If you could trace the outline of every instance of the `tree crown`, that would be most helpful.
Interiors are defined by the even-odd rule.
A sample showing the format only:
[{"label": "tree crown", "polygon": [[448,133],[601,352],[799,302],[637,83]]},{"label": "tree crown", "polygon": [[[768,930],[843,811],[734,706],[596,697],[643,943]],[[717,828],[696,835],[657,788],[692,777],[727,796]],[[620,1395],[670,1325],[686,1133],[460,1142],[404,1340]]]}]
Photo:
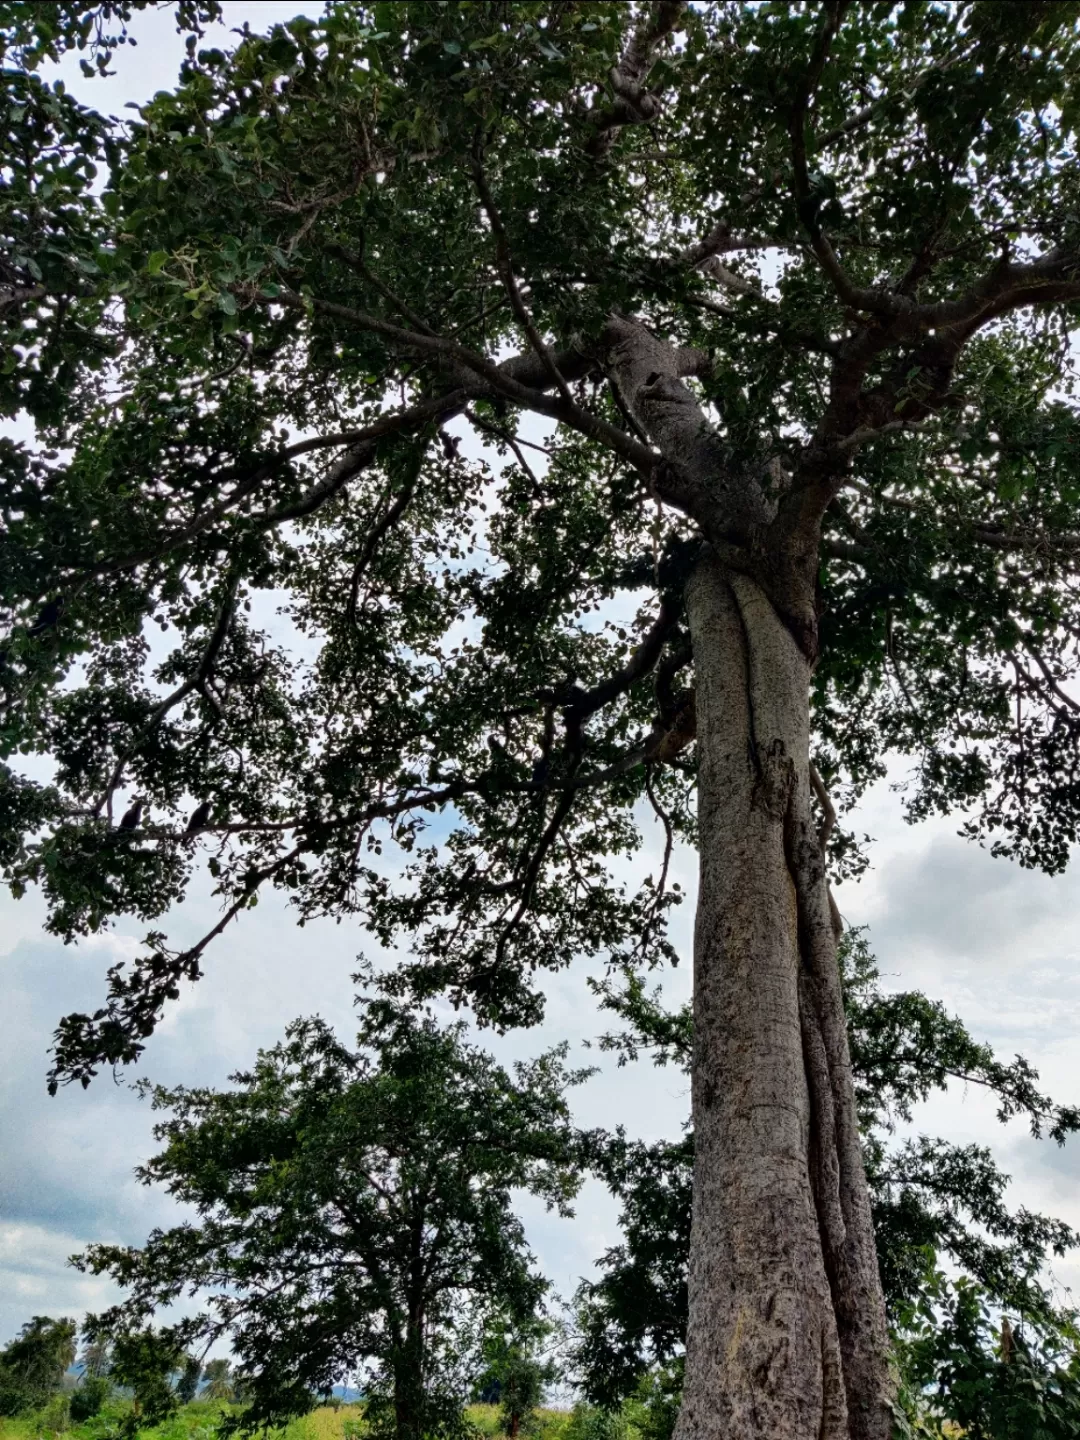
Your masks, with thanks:
[{"label": "tree crown", "polygon": [[[498,1024],[535,1020],[541,1003],[530,973],[582,954],[632,963],[668,959],[666,868],[641,888],[612,881],[610,860],[639,846],[640,801],[656,810],[668,840],[692,839],[694,693],[681,587],[701,543],[761,583],[807,655],[814,658],[814,748],[823,780],[850,798],[879,773],[889,749],[913,757],[910,814],[961,807],[969,830],[1025,863],[1061,868],[1077,830],[1075,510],[1080,489],[1068,343],[1080,294],[1075,150],[1077,5],[1070,3],[739,4],[409,4],[335,5],[220,50],[191,44],[177,85],[114,126],[29,70],[6,72],[10,167],[0,213],[2,307],[11,342],[1,404],[35,424],[37,444],[6,443],[2,561],[3,862],[13,887],[42,886],[55,932],[69,939],[129,914],[155,924],[201,871],[218,890],[225,915],[201,941],[179,952],[154,928],[139,963],[112,973],[107,1004],[59,1031],[54,1080],[89,1079],[99,1063],[131,1060],[221,928],[275,886],[307,917],[356,913],[380,940],[412,939],[411,986],[446,991]],[[38,7],[7,20],[7,43],[48,48]],[[52,756],[54,784],[22,778],[19,754]],[[128,9],[61,7],[74,44],[90,17]],[[834,860],[858,866],[850,838],[832,830]],[[387,846],[403,859],[400,886],[377,859]]]}]

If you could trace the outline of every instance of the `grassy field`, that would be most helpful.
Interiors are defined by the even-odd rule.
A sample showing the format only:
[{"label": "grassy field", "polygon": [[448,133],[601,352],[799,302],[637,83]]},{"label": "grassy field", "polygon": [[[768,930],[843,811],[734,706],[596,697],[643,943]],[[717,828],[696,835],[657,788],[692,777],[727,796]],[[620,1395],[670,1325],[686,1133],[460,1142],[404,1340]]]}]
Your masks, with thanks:
[{"label": "grassy field", "polygon": [[[10,1419],[0,1418],[0,1440],[51,1440],[60,1433],[64,1440],[113,1440],[123,1410],[115,1405],[108,1405],[100,1416],[61,1431],[53,1429],[50,1414]],[[362,1407],[354,1405],[320,1407],[277,1432],[277,1440],[351,1440],[363,1427]],[[230,1407],[217,1402],[196,1401],[182,1408],[164,1424],[140,1431],[140,1435],[148,1440],[214,1440],[220,1415]],[[542,1410],[529,1440],[558,1440],[569,1421],[569,1411]],[[467,1410],[468,1418],[482,1437],[493,1437],[498,1434],[498,1406],[474,1405]]]}]

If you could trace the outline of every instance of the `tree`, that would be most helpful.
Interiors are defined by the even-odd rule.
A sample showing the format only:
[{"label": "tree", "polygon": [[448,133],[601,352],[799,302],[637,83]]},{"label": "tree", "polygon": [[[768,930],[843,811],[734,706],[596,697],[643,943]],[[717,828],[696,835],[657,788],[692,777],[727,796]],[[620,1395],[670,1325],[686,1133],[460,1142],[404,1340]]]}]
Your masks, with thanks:
[{"label": "tree", "polygon": [[[12,343],[1,403],[34,422],[38,444],[5,446],[5,530],[0,545],[5,751],[49,753],[54,784],[5,775],[3,864],[16,891],[39,883],[65,939],[131,914],[151,925],[141,960],[113,970],[103,1007],[60,1024],[51,1083],[88,1082],[101,1064],[132,1061],[217,934],[270,888],[290,896],[300,917],[358,915],[381,942],[410,941],[397,983],[416,997],[443,991],[498,1026],[537,1020],[543,1007],[533,974],[580,957],[633,968],[670,959],[666,864],[637,888],[614,879],[609,857],[636,852],[643,816],[700,850],[693,1094],[696,1168],[683,1437],[762,1431],[783,1440],[882,1440],[891,1427],[894,1391],[825,872],[861,863],[832,817],[898,752],[912,758],[909,815],[962,808],[966,829],[1022,863],[1061,869],[1077,833],[1076,599],[1078,452],[1068,344],[1080,291],[1075,152],[1077,6],[1070,0],[744,4],[739,0],[345,5],[241,39],[231,54],[190,41],[180,81],[120,128],[28,73],[9,74],[1,297]],[[203,866],[222,897],[222,918],[201,940],[178,951],[156,925]],[[284,601],[310,659],[291,657],[266,617],[268,592]],[[482,437],[499,460],[469,458],[461,433]],[[377,857],[386,847],[403,857],[399,884]],[[69,17],[128,7],[61,7]]]},{"label": "tree", "polygon": [[204,1313],[167,1331],[174,1346],[229,1338],[238,1365],[212,1360],[204,1372],[208,1398],[227,1398],[239,1379],[246,1410],[237,1420],[248,1428],[301,1413],[345,1375],[363,1373],[368,1425],[404,1440],[417,1440],[457,1421],[463,1399],[456,1362],[472,1307],[496,1305],[519,1326],[529,1321],[544,1291],[511,1204],[511,1191],[527,1190],[565,1213],[578,1186],[578,1145],[564,1093],[581,1075],[565,1070],[561,1050],[516,1065],[513,1076],[463,1039],[463,1025],[443,1029],[382,996],[365,1002],[357,1051],[350,1051],[318,1020],[296,1021],[282,1044],[261,1054],[252,1070],[234,1077],[235,1090],[149,1089],[155,1109],[170,1112],[154,1131],[165,1147],[138,1172],[198,1210],[198,1222],[152,1233],[143,1249],[95,1245],[76,1263],[94,1273],[108,1273],[131,1291],[126,1302],[97,1320],[99,1329],[125,1334],[185,1291],[206,1292]]},{"label": "tree", "polygon": [[45,1405],[51,1395],[59,1391],[65,1374],[75,1359],[76,1326],[72,1320],[35,1316],[22,1327],[18,1337],[0,1351],[0,1415],[10,1416]]},{"label": "tree", "polygon": [[109,1342],[103,1338],[86,1338],[80,1359],[83,1375],[96,1378],[108,1375],[111,1367],[111,1355]]},{"label": "tree", "polygon": [[168,1329],[155,1329],[149,1325],[131,1325],[112,1334],[98,1316],[87,1316],[86,1329],[93,1340],[109,1338],[112,1352],[111,1377],[132,1394],[132,1406],[122,1421],[122,1432],[127,1440],[133,1440],[141,1428],[160,1424],[174,1414],[182,1400],[180,1389],[187,1372],[186,1357],[174,1336]]},{"label": "tree", "polygon": [[191,1403],[197,1396],[200,1381],[203,1377],[202,1372],[202,1365],[198,1357],[189,1354],[184,1356],[175,1387],[178,1404],[185,1405]]},{"label": "tree", "polygon": [[70,1417],[73,1422],[80,1423],[97,1415],[113,1390],[111,1375],[111,1348],[106,1338],[84,1336],[84,1343],[80,1358],[81,1373],[77,1387],[70,1397]]},{"label": "tree", "polygon": [[559,1378],[559,1368],[549,1352],[555,1326],[537,1314],[524,1321],[497,1314],[487,1319],[481,1351],[484,1367],[477,1389],[480,1399],[499,1403],[501,1431],[513,1440],[523,1431],[528,1432],[537,1409],[543,1401],[545,1388]]},{"label": "tree", "polygon": [[[911,1120],[915,1103],[955,1082],[987,1088],[995,1097],[1001,1122],[1023,1116],[1035,1136],[1063,1140],[1080,1129],[1080,1110],[1055,1104],[1038,1089],[1038,1074],[1021,1056],[1007,1066],[940,1005],[918,992],[883,993],[864,935],[849,931],[839,951],[862,1139],[890,1328],[899,1337],[904,1376],[912,1396],[934,1383],[943,1397],[945,1417],[972,1426],[970,1373],[979,1373],[988,1389],[1015,1378],[1001,1375],[996,1335],[987,1343],[986,1307],[1013,1315],[1027,1330],[1029,1379],[1039,1375],[1038,1357],[1056,1358],[1075,1347],[1076,1315],[1060,1307],[1043,1281],[1046,1264],[1080,1245],[1080,1236],[1063,1222],[1004,1204],[1007,1179],[985,1148],[921,1136],[895,1141],[896,1122]],[[621,1132],[591,1136],[593,1165],[622,1203],[623,1242],[602,1256],[600,1279],[581,1286],[574,1365],[590,1402],[610,1407],[655,1390],[662,1415],[671,1419],[668,1396],[679,1389],[688,1315],[687,1272],[690,1251],[693,1133],[676,1142],[632,1142]],[[623,988],[600,986],[605,1004],[625,1022],[625,1028],[601,1041],[625,1062],[649,1053],[657,1064],[691,1065],[692,1019],[689,1007],[669,1013],[636,981]],[[1053,1364],[1042,1364],[1042,1377],[1060,1388]],[[959,1277],[959,1289],[944,1282],[942,1264]],[[1080,1385],[1061,1404],[1080,1404]]]},{"label": "tree", "polygon": [[234,1397],[232,1369],[230,1360],[220,1358],[209,1361],[203,1370],[202,1378],[205,1383],[204,1399],[231,1401]]}]

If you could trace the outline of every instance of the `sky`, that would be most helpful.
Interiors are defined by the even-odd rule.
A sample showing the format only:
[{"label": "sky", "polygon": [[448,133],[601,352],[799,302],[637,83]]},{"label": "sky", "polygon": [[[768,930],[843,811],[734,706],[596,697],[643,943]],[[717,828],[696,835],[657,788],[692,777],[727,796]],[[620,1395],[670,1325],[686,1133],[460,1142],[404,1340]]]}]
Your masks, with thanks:
[{"label": "sky", "polygon": [[[81,1316],[119,1298],[111,1283],[76,1273],[67,1258],[92,1241],[139,1244],[153,1226],[174,1223],[180,1214],[168,1197],[137,1184],[133,1168],[153,1153],[152,1116],[130,1087],[133,1076],[100,1076],[86,1092],[69,1087],[50,1100],[44,1082],[50,1036],[61,1014],[100,1004],[107,965],[136,954],[137,924],[68,948],[42,930],[43,906],[33,893],[17,903],[4,893],[0,909],[0,1345],[33,1314]],[[962,1016],[978,1039],[991,1042],[1004,1059],[1021,1052],[1038,1068],[1046,1089],[1060,1102],[1080,1103],[1080,865],[1055,878],[1021,870],[956,837],[957,820],[938,819],[909,828],[891,785],[904,777],[899,765],[844,822],[873,837],[871,872],[836,896],[849,924],[866,925],[888,989],[920,988]],[[203,981],[183,994],[152,1041],[138,1073],[167,1084],[222,1084],[301,1014],[320,1014],[350,1038],[354,961],[369,946],[357,925],[322,922],[299,929],[277,897],[269,897],[213,944]],[[643,1063],[623,1068],[583,1047],[606,1026],[590,1002],[581,968],[548,979],[546,1023],[535,1031],[484,1039],[506,1063],[566,1039],[577,1063],[601,1063],[600,1073],[575,1093],[575,1114],[582,1125],[624,1126],[645,1140],[677,1135],[690,1107],[684,1076]],[[1020,1121],[1001,1127],[985,1094],[959,1086],[919,1107],[913,1130],[990,1146],[1011,1178],[1010,1201],[1060,1216],[1080,1230],[1080,1143],[1034,1142]],[[561,1220],[526,1201],[521,1212],[541,1269],[566,1298],[618,1236],[617,1207],[600,1185],[590,1182],[580,1197],[574,1221]],[[120,50],[112,79],[86,81],[73,63],[61,67],[68,87],[96,108],[113,114],[173,83],[183,48],[167,9],[135,18],[136,49]],[[685,961],[664,978],[665,997],[674,1005],[688,998],[692,909],[696,886],[694,856],[681,853],[673,875],[688,893],[671,936]],[[226,25],[260,28],[319,6],[225,0]],[[190,943],[216,920],[215,901],[206,892],[193,894],[168,924],[176,944]],[[1080,1291],[1080,1256],[1053,1267],[1055,1281]],[[655,865],[660,845],[652,832],[640,864]]]}]

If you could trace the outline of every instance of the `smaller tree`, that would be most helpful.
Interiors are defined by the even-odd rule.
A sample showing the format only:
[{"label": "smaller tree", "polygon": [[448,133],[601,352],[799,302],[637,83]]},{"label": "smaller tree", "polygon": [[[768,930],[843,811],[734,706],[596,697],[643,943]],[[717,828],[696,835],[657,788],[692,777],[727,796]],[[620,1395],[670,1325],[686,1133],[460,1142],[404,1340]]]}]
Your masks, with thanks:
[{"label": "smaller tree", "polygon": [[544,1397],[545,1388],[559,1378],[559,1368],[550,1350],[555,1328],[551,1322],[538,1315],[521,1322],[502,1314],[496,1314],[490,1318],[485,1328],[481,1350],[484,1368],[477,1390],[481,1398],[489,1397],[500,1404],[501,1431],[513,1440],[523,1431],[527,1432]]},{"label": "smaller tree", "polygon": [[205,1399],[230,1402],[234,1399],[235,1394],[231,1362],[227,1359],[217,1358],[208,1362],[202,1372],[202,1378],[205,1383],[205,1388],[203,1394]]},{"label": "smaller tree", "polygon": [[23,1326],[19,1336],[0,1352],[0,1415],[10,1416],[45,1405],[51,1395],[60,1389],[64,1375],[75,1359],[77,1326],[69,1319],[56,1320],[45,1316],[35,1316]]},{"label": "smaller tree", "polygon": [[84,1344],[80,1359],[83,1378],[91,1377],[93,1378],[107,1376],[112,1368],[111,1346],[107,1337],[91,1338],[84,1332]]},{"label": "smaller tree", "polygon": [[260,1054],[252,1071],[236,1075],[231,1092],[144,1087],[156,1109],[170,1113],[154,1130],[165,1148],[136,1173],[198,1210],[199,1222],[152,1233],[144,1249],[96,1246],[74,1261],[80,1268],[113,1276],[131,1295],[100,1322],[118,1334],[134,1330],[183,1293],[202,1290],[209,1297],[205,1311],[169,1331],[176,1346],[230,1339],[246,1407],[231,1423],[246,1428],[284,1421],[347,1375],[363,1374],[371,1425],[416,1440],[460,1419],[466,1384],[467,1317],[479,1307],[499,1309],[513,1325],[532,1317],[545,1291],[511,1203],[512,1191],[529,1190],[566,1215],[580,1183],[579,1145],[564,1093],[588,1073],[567,1071],[564,1048],[515,1066],[512,1076],[483,1051],[465,1043],[463,1024],[443,1029],[379,993],[363,1001],[358,1050],[348,1050],[318,1018],[296,1021],[282,1044]]},{"label": "smaller tree", "polygon": [[96,1416],[112,1392],[113,1384],[111,1377],[111,1348],[107,1337],[91,1338],[84,1333],[84,1345],[79,1358],[80,1374],[78,1383],[70,1398],[70,1418],[76,1425]]},{"label": "smaller tree", "polygon": [[182,1365],[175,1386],[176,1396],[179,1404],[189,1404],[195,1399],[202,1376],[202,1366],[200,1360],[194,1355],[188,1354],[183,1357]]},{"label": "smaller tree", "polygon": [[[115,1381],[132,1392],[132,1407],[124,1422],[126,1436],[132,1437],[143,1427],[156,1425],[174,1413],[181,1401],[175,1379],[182,1374],[185,1360],[183,1350],[171,1331],[132,1326],[116,1333],[112,1348],[111,1374]],[[97,1339],[104,1339],[108,1331],[99,1317],[87,1317],[87,1331]]]}]

